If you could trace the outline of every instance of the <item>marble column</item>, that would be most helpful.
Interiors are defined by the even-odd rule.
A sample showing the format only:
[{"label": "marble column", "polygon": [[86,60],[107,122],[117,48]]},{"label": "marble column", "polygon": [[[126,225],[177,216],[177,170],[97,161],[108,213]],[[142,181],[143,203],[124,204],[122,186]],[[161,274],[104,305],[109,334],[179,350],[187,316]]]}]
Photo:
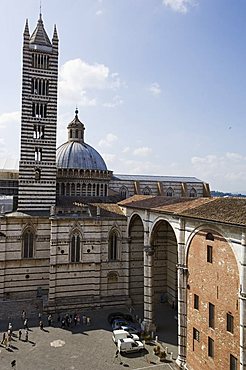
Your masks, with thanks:
[{"label": "marble column", "polygon": [[154,247],[149,245],[145,245],[144,248],[144,321],[145,331],[150,333],[151,332],[155,332],[156,330],[155,320],[154,315],[154,300],[153,277],[153,263]]}]

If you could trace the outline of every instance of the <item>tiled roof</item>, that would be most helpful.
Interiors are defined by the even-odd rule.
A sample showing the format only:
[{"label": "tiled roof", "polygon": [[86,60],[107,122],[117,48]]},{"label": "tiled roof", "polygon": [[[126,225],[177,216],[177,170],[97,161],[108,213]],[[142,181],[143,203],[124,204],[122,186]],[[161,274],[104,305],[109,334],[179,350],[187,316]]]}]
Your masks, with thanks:
[{"label": "tiled roof", "polygon": [[229,197],[225,198],[216,197],[212,198],[184,198],[166,197],[156,196],[158,197],[144,196],[146,197],[136,195],[117,204],[127,207],[132,208],[148,209],[154,211],[174,214],[178,216],[184,216],[211,221],[227,223],[230,224],[246,226],[246,198]]},{"label": "tiled roof", "polygon": [[189,202],[192,199],[194,200],[195,198],[190,198],[172,197],[162,196],[142,195],[135,195],[122,201],[117,204],[119,204],[123,206],[137,208],[146,209],[144,208],[151,209],[157,207],[165,206],[179,203],[186,202],[188,198]]},{"label": "tiled roof", "polygon": [[100,210],[100,216],[121,216],[125,218],[125,216],[122,210],[119,205],[110,203],[92,203],[94,204],[89,204],[90,209],[92,213],[97,212],[97,206]]},{"label": "tiled roof", "polygon": [[232,224],[241,225],[246,225],[246,198],[238,198],[231,197],[227,198],[211,198],[211,202],[202,204],[197,203],[197,207],[193,208],[187,208],[184,212],[183,210],[183,215],[199,218],[202,218],[207,220],[216,221]]}]

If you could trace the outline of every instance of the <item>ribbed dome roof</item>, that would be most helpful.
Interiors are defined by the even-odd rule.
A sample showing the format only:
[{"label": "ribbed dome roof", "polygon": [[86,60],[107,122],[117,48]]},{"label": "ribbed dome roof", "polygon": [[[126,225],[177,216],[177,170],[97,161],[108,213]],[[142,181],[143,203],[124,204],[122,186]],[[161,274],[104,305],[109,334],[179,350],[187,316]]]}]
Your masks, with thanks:
[{"label": "ribbed dome roof", "polygon": [[70,168],[96,170],[100,170],[107,171],[106,165],[103,159],[99,153],[95,149],[89,145],[83,142],[84,143],[74,141],[70,141],[63,144],[57,149],[57,168],[64,168],[68,169]]},{"label": "ribbed dome roof", "polygon": [[107,171],[106,165],[100,154],[92,147],[84,142],[84,132],[85,128],[83,123],[79,120],[78,115],[78,109],[76,108],[75,112],[75,116],[73,120],[69,123],[67,127],[68,131],[68,141],[60,146],[57,150],[57,167],[67,169],[71,168],[75,169],[92,170],[98,170]]}]

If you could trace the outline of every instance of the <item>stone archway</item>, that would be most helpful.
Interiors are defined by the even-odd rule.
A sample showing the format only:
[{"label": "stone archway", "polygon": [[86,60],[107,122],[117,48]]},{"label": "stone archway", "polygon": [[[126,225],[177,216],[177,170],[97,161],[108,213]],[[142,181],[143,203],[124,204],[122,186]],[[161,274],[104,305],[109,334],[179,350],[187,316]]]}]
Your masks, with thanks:
[{"label": "stone archway", "polygon": [[159,303],[168,302],[173,308],[177,306],[177,269],[176,267],[178,262],[177,243],[176,237],[174,232],[172,228],[168,222],[164,220],[159,220],[154,226],[151,234],[150,243],[154,249],[153,260],[153,294],[154,304]]},{"label": "stone archway", "polygon": [[141,219],[138,215],[132,216],[129,226],[129,294],[133,305],[143,305],[144,299],[144,258],[143,254],[144,238],[144,229],[143,224]]}]

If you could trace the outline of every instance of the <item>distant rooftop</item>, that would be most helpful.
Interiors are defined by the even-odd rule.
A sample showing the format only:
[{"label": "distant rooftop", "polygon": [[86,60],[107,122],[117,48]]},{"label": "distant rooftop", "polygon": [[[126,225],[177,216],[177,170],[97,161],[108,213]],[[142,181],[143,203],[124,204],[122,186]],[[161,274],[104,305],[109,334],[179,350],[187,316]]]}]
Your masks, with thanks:
[{"label": "distant rooftop", "polygon": [[185,177],[171,176],[145,175],[130,175],[114,174],[113,176],[113,180],[119,179],[120,180],[139,181],[146,181],[165,182],[184,182],[199,183],[203,183],[203,181],[198,179],[194,177]]}]

